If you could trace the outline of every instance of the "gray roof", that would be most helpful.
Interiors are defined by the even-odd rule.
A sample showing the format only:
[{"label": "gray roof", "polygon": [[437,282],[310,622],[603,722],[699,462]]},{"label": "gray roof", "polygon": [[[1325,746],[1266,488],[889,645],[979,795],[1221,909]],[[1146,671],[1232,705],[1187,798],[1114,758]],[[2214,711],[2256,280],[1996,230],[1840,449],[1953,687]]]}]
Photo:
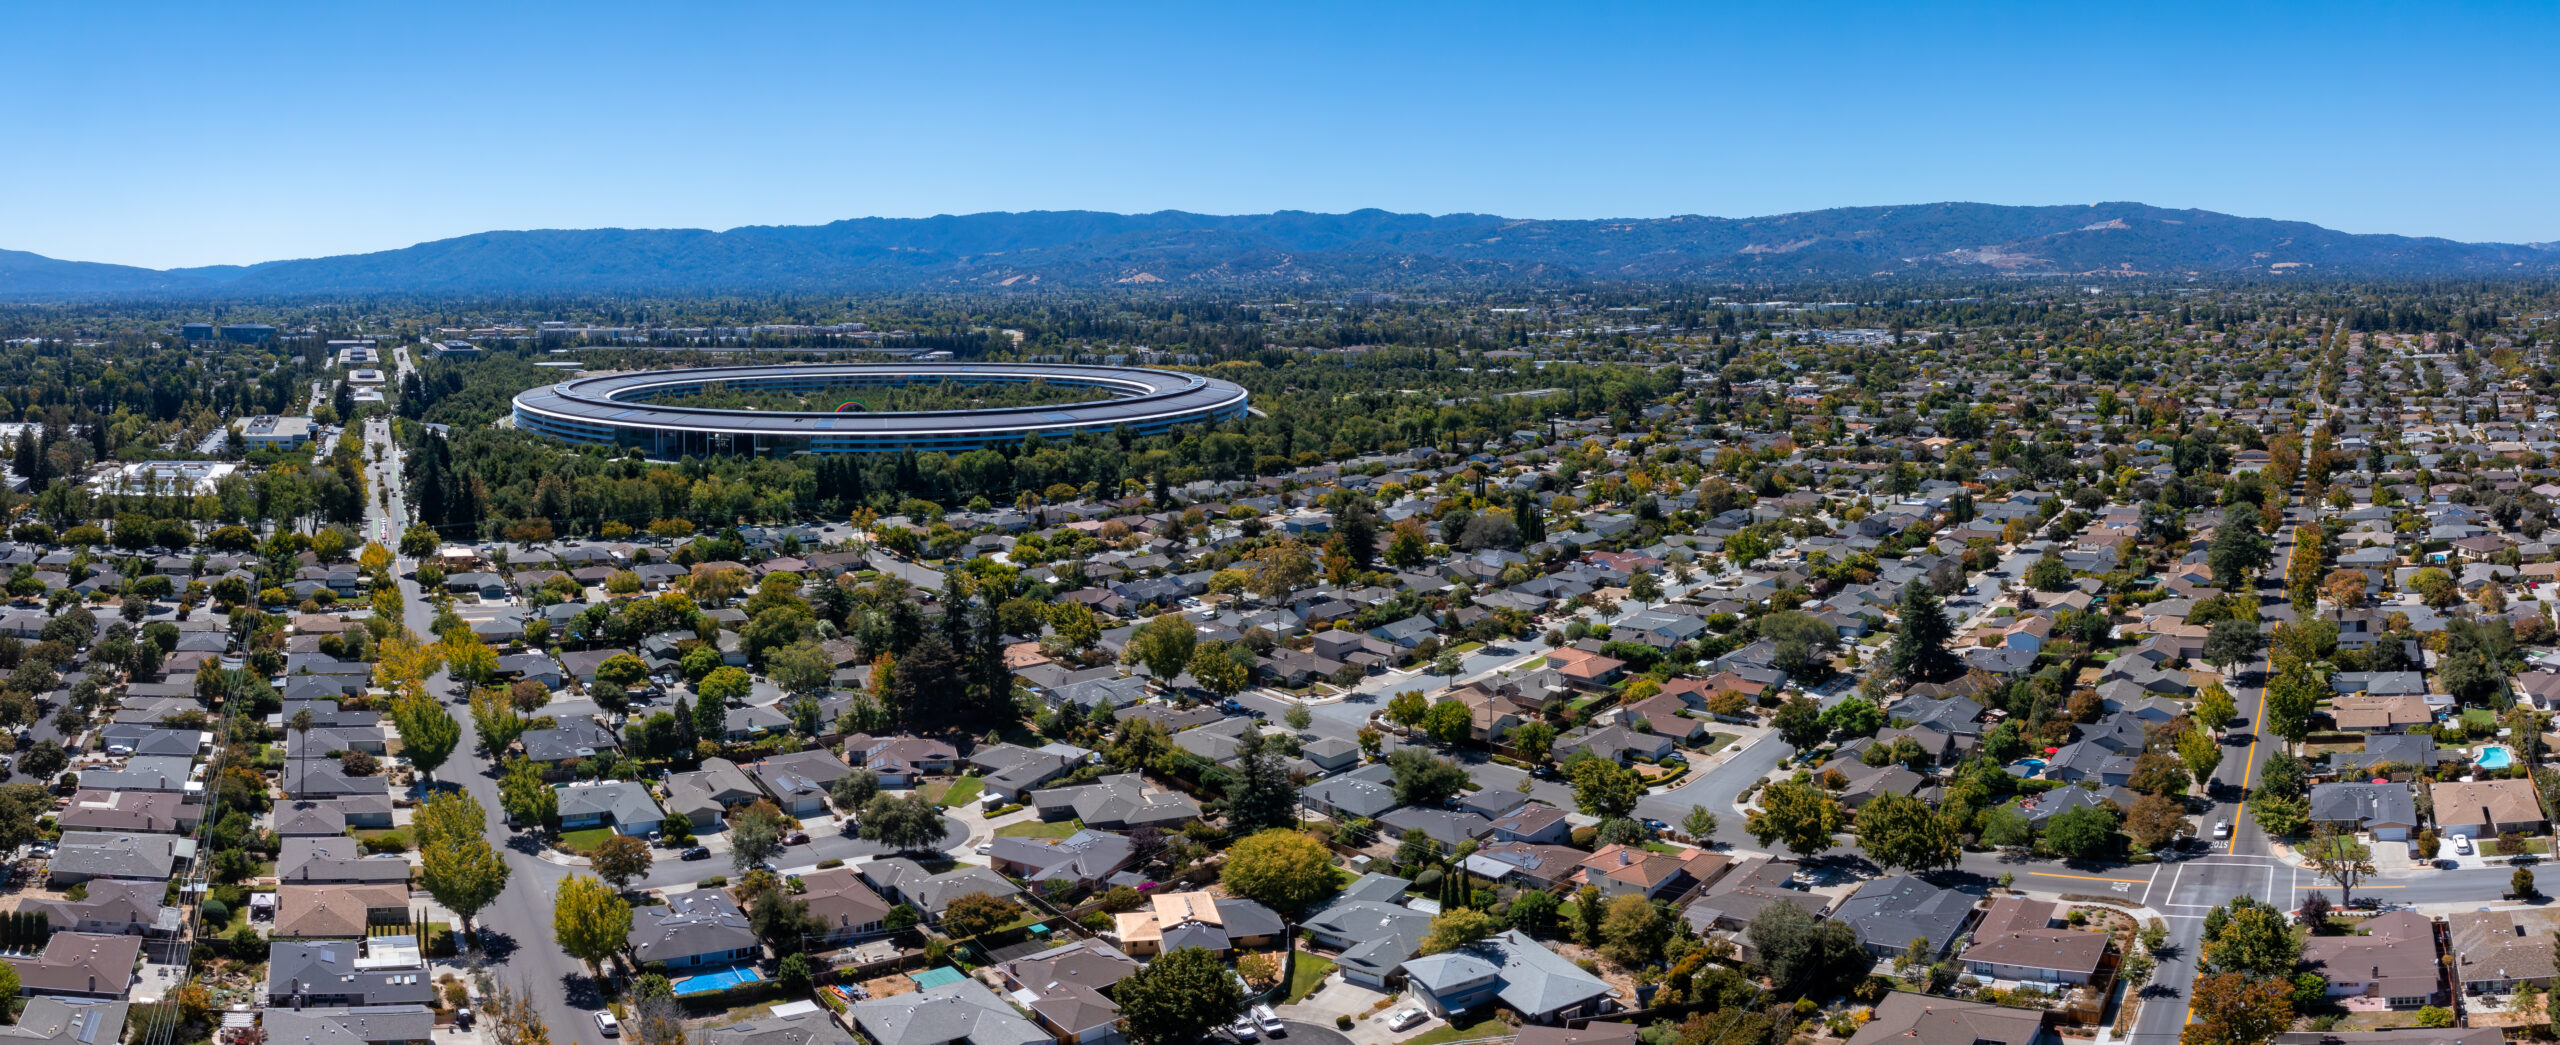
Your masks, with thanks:
[{"label": "gray roof", "polygon": [[2042,1025],[2043,1012],[1898,991],[1889,993],[1874,1009],[1874,1017],[1853,1036],[1847,1045],[2037,1045],[2057,1040]]},{"label": "gray roof", "polygon": [[2407,784],[2329,783],[2314,786],[2308,795],[2310,818],[2315,823],[2327,822],[2416,826],[2419,822],[2411,789]]},{"label": "gray roof", "polygon": [[701,810],[716,810],[723,807],[723,800],[745,802],[762,796],[754,784],[736,764],[724,758],[704,759],[698,771],[672,774],[664,781],[669,795],[664,805],[669,811],[686,814]]},{"label": "gray roof", "polygon": [[14,1024],[0,1027],[0,1038],[20,1042],[42,1042],[48,1045],[116,1045],[121,1036],[127,1014],[127,1002],[91,999],[38,996],[29,998]]},{"label": "gray roof", "polygon": [[990,859],[1023,865],[1028,872],[1022,876],[1031,881],[1060,880],[1075,882],[1096,881],[1128,864],[1135,849],[1128,838],[1108,832],[1087,829],[1063,839],[1011,836],[997,837],[990,848]]},{"label": "gray roof", "polygon": [[1865,883],[1832,914],[1833,919],[1852,926],[1866,945],[1899,951],[1912,940],[1924,938],[1931,944],[1933,953],[1946,947],[1971,919],[1975,897],[1906,876],[1894,875]]},{"label": "gray roof", "polygon": [[901,857],[869,861],[861,866],[862,877],[886,896],[904,901],[929,914],[937,915],[947,907],[950,900],[974,892],[982,892],[997,898],[1017,896],[1021,890],[990,868],[966,865],[938,874],[932,874],[913,861]]},{"label": "gray roof", "polygon": [[182,846],[192,852],[193,843],[167,834],[143,833],[110,834],[87,832],[66,832],[60,837],[58,850],[49,863],[54,875],[73,874],[94,877],[164,881],[170,877]]},{"label": "gray roof", "polygon": [[1044,810],[1061,807],[1070,808],[1077,819],[1090,826],[1119,827],[1175,823],[1199,816],[1200,804],[1186,796],[1150,786],[1140,773],[1108,775],[1086,784],[1040,790],[1030,794],[1035,805]]},{"label": "gray roof", "polygon": [[429,1004],[435,1000],[436,985],[421,966],[357,969],[356,961],[369,941],[340,941],[316,942],[278,941],[271,943],[267,991],[270,998],[303,995],[361,995],[366,1005]]},{"label": "gray roof", "polygon": [[129,759],[122,769],[86,769],[79,771],[80,787],[116,791],[183,791],[189,782],[194,759],[184,756],[136,756]]},{"label": "gray roof", "polygon": [[979,982],[966,979],[922,991],[856,1003],[850,1007],[849,1015],[864,1034],[880,1045],[945,1045],[950,1042],[971,1045],[1049,1045],[1053,1040],[1049,1033],[1019,1015],[1012,1007]]},{"label": "gray roof", "polygon": [[538,762],[550,762],[590,757],[599,752],[612,750],[616,747],[614,735],[595,720],[571,717],[560,721],[556,728],[530,731],[520,735],[526,758]]},{"label": "gray roof", "polygon": [[741,908],[719,889],[685,892],[669,897],[666,904],[635,908],[630,940],[634,954],[643,962],[662,961],[703,954],[755,948],[758,943]]},{"label": "gray roof", "polygon": [[407,882],[412,867],[404,857],[396,856],[359,857],[357,840],[351,837],[287,837],[283,841],[277,864],[277,876],[283,884],[365,883]]},{"label": "gray roof", "polygon": [[654,825],[663,819],[663,813],[644,786],[633,781],[608,781],[582,784],[566,784],[555,787],[558,798],[558,812],[563,818],[593,814],[608,815],[616,825]]},{"label": "gray roof", "polygon": [[708,1029],[704,1045],[853,1045],[854,1039],[825,1012],[807,1012],[789,1016],[779,1016],[727,1025]]},{"label": "gray roof", "polygon": [[1351,816],[1375,817],[1395,807],[1396,803],[1392,786],[1393,771],[1384,764],[1373,764],[1303,787],[1299,794],[1311,804],[1329,806]]},{"label": "gray roof", "polygon": [[770,757],[751,766],[751,774],[779,799],[798,795],[823,794],[833,781],[851,775],[853,769],[824,748]]},{"label": "gray roof", "polygon": [[1497,977],[1502,984],[1496,993],[1505,1005],[1535,1019],[1609,995],[1609,985],[1516,930],[1508,930],[1448,952],[1409,959],[1402,966],[1411,981],[1437,994],[1488,976]]},{"label": "gray roof", "polygon": [[422,1041],[432,1039],[435,1026],[435,1011],[419,1004],[335,1008],[308,1008],[270,1007],[261,1018],[269,1040],[284,1045],[364,1045],[368,1043]]}]

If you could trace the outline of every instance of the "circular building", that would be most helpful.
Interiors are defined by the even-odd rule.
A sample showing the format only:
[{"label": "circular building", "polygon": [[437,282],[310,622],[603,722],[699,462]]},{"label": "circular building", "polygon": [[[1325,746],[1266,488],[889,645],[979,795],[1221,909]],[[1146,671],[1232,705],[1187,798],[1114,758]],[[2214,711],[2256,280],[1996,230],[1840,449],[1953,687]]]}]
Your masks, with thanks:
[{"label": "circular building", "polygon": [[[640,448],[652,457],[940,450],[952,452],[1016,443],[1031,435],[1061,437],[1126,429],[1141,435],[1160,434],[1178,425],[1217,422],[1246,413],[1249,393],[1233,383],[1180,372],[1120,367],[1037,364],[837,364],[815,363],[606,373],[584,376],[524,391],[513,398],[514,423],[528,431],[571,442]],[[674,401],[716,390],[807,394],[919,384],[1026,384],[1036,382],[1059,388],[1099,390],[1114,398],[1075,403],[924,412],[775,411],[702,407]]]}]

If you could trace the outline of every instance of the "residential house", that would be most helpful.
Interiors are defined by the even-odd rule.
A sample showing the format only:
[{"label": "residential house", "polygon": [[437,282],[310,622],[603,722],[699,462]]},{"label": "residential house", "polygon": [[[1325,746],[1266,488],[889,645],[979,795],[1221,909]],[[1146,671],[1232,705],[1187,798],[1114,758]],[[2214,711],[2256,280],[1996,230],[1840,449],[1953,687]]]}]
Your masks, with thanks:
[{"label": "residential house", "polygon": [[1286,925],[1277,913],[1250,899],[1213,896],[1207,892],[1156,893],[1149,908],[1114,915],[1114,933],[1124,951],[1133,956],[1147,956],[1194,946],[1220,954],[1236,948],[1263,949],[1285,941]]},{"label": "residential house", "polygon": [[1169,827],[1199,817],[1200,805],[1188,796],[1154,787],[1139,772],[1108,775],[1089,783],[1034,791],[1029,796],[1042,821],[1074,819],[1093,829],[1120,830],[1143,826]]},{"label": "residential house", "polygon": [[1023,1018],[1016,1009],[976,980],[964,979],[918,991],[857,1002],[849,1007],[844,1017],[873,1045],[1052,1045],[1057,1039],[1046,1029]]},{"label": "residential house", "polygon": [[2303,966],[2328,981],[2328,996],[2348,1010],[2409,1009],[2448,1003],[2444,968],[2438,958],[2435,929],[2432,918],[2403,909],[2367,919],[2358,925],[2365,935],[2313,935],[2304,939]]},{"label": "residential house", "polygon": [[57,996],[69,998],[123,999],[131,984],[144,940],[134,935],[57,932],[48,937],[41,950],[31,955],[9,955],[4,958],[16,970],[21,996]]},{"label": "residential house", "polygon": [[776,802],[783,812],[795,817],[822,815],[828,811],[828,787],[835,781],[852,775],[853,770],[829,751],[821,748],[768,757],[747,767],[748,772]]},{"label": "residential house", "polygon": [[891,906],[851,868],[836,868],[802,874],[799,881],[804,890],[793,898],[806,905],[808,914],[826,927],[821,940],[833,944],[881,933]]},{"label": "residential house", "polygon": [[373,926],[405,924],[411,919],[409,888],[404,884],[383,885],[289,885],[278,888],[276,917],[271,936],[278,939],[355,939],[367,936]]},{"label": "residential house", "polygon": [[2003,1006],[1908,992],[1890,991],[1873,1007],[1872,1016],[1845,1045],[2059,1045],[2060,1037],[2045,1025],[2043,1010]]},{"label": "residential house", "polygon": [[764,795],[736,764],[727,759],[715,757],[703,760],[696,771],[672,774],[664,779],[666,794],[665,811],[684,816],[696,831],[716,828],[728,812],[760,800]]},{"label": "residential house", "polygon": [[2308,796],[2310,822],[2315,825],[2330,824],[2348,831],[2369,831],[2376,841],[2406,841],[2419,828],[2419,819],[2410,785],[2395,783],[2324,783],[2312,786]]},{"label": "residential house", "polygon": [[1460,1016],[1498,1004],[1519,1014],[1527,1022],[1544,1024],[1601,1013],[1613,994],[1608,984],[1516,930],[1508,930],[1449,951],[1409,959],[1401,966],[1414,993],[1433,1014],[1446,1018]]},{"label": "residential house", "polygon": [[2430,785],[2433,814],[2440,832],[2449,836],[2488,837],[2511,831],[2537,833],[2545,828],[2545,819],[2530,781],[2514,778],[2466,783],[2438,782]]},{"label": "residential house", "polygon": [[857,734],[845,739],[844,752],[854,766],[868,769],[877,775],[882,787],[896,789],[916,786],[926,775],[947,775],[953,772],[960,756],[949,743],[904,735],[877,737]]},{"label": "residential house", "polygon": [[375,936],[358,940],[310,941],[274,941],[270,946],[265,992],[268,1006],[288,1008],[436,1004],[438,991],[422,959],[417,939],[410,936]]},{"label": "residential house", "polygon": [[20,899],[17,911],[43,914],[54,932],[76,932],[96,934],[175,935],[182,926],[180,908],[161,905],[167,884],[160,882],[107,879],[90,880],[84,900],[29,898]]},{"label": "residential house", "polygon": [[1734,862],[1726,855],[1702,849],[1682,849],[1676,854],[1659,852],[1636,846],[1609,844],[1580,861],[1579,880],[1600,890],[1605,898],[1638,894],[1651,899],[1672,899],[1693,888],[1711,886]]},{"label": "residential house", "polygon": [[2104,933],[2071,928],[2058,916],[2056,903],[2012,896],[1992,900],[1959,958],[1976,979],[2086,985],[2113,967],[2109,937]]},{"label": "residential house", "polygon": [[564,831],[608,827],[620,834],[638,836],[660,831],[665,816],[645,786],[637,782],[614,780],[564,783],[555,787],[559,824]]},{"label": "residential house", "polygon": [[886,899],[913,907],[929,922],[937,921],[952,899],[972,893],[984,893],[994,898],[1007,899],[1021,895],[1021,890],[990,868],[963,865],[938,874],[928,872],[914,861],[898,857],[872,860],[861,865],[859,871],[863,878]]},{"label": "residential house", "polygon": [[[2530,912],[2511,910],[2478,910],[2445,916],[2452,958],[2452,976],[2464,995],[2507,994],[2528,983],[2549,990],[2560,978],[2560,967],[2555,967],[2553,923]],[[2529,925],[2541,928],[2539,933],[2529,931]]]},{"label": "residential house", "polygon": [[1005,962],[997,968],[1014,1001],[1031,1011],[1034,1020],[1051,1033],[1060,1045],[1096,1045],[1116,1038],[1119,1009],[1108,994],[1112,987],[1140,969],[1139,964],[1109,944],[1098,941],[1074,941]]},{"label": "residential house", "polygon": [[1832,918],[1855,929],[1864,948],[1879,958],[1906,954],[1915,941],[1926,941],[1926,953],[1933,958],[1942,952],[1972,921],[1974,897],[1903,875],[1891,875],[1864,883],[1833,912]]},{"label": "residential house", "polygon": [[65,832],[58,841],[58,849],[48,863],[48,882],[57,889],[94,879],[114,879],[166,883],[180,860],[193,855],[195,841],[168,834]]},{"label": "residential house", "polygon": [[658,964],[674,969],[722,966],[754,959],[760,945],[744,913],[724,890],[704,889],[674,894],[664,904],[635,907],[628,943],[635,958],[645,965]]},{"label": "residential house", "polygon": [[998,836],[991,844],[989,855],[992,867],[1012,877],[1035,883],[1061,881],[1084,887],[1094,887],[1132,862],[1135,848],[1128,837],[1104,831],[1085,829],[1065,838],[1026,836]]}]

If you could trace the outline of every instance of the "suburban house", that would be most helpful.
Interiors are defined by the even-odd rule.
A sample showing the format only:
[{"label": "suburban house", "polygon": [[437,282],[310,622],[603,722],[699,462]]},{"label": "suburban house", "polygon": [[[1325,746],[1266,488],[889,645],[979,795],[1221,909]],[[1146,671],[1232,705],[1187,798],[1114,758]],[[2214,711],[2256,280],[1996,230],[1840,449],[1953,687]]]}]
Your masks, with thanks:
[{"label": "suburban house", "polygon": [[434,1004],[437,990],[422,959],[415,936],[377,936],[363,939],[319,942],[281,941],[271,943],[265,992],[268,1006],[290,1008]]},{"label": "suburban house", "polygon": [[977,980],[963,979],[913,992],[857,1002],[849,1007],[845,1016],[873,1045],[1052,1045],[1056,1040],[1050,1032],[1024,1018],[1009,1004]]},{"label": "suburban house", "polygon": [[271,935],[279,939],[355,939],[365,937],[373,926],[405,924],[411,917],[409,888],[404,884],[380,885],[332,885],[287,885],[277,890],[275,923]]},{"label": "suburban house", "polygon": [[1408,959],[1403,966],[1409,986],[1431,1012],[1447,1019],[1498,1003],[1533,1023],[1553,1023],[1574,1017],[1600,1014],[1602,1004],[1613,994],[1611,986],[1516,930],[1508,930],[1450,951]]},{"label": "suburban house", "polygon": [[2308,795],[2309,817],[2311,824],[2333,824],[2346,831],[2369,831],[2376,841],[2406,841],[2419,826],[2414,798],[2410,785],[2395,783],[2325,783],[2312,786]]},{"label": "suburban house", "polygon": [[2044,1024],[2042,1010],[2010,1007],[1893,990],[1873,1008],[1873,1017],[1851,1037],[1846,1045],[2059,1045],[2059,1036]]},{"label": "suburban house", "polygon": [[2415,1008],[2448,1003],[2444,968],[2439,961],[2432,918],[2403,909],[2365,920],[2360,926],[2368,936],[2310,936],[2304,940],[2303,965],[2328,980],[2328,996],[2350,1011]]},{"label": "suburban house", "polygon": [[1357,880],[1321,908],[1307,916],[1299,926],[1318,945],[1339,951],[1337,962],[1348,982],[1373,989],[1383,989],[1398,967],[1417,950],[1433,915],[1401,904],[1408,880],[1373,872]]},{"label": "suburban house", "polygon": [[2512,831],[2531,833],[2542,831],[2546,822],[2530,781],[2522,779],[2502,779],[2467,783],[2436,782],[2430,785],[2433,813],[2440,833],[2450,836],[2485,837]]},{"label": "suburban house", "polygon": [[1115,914],[1115,931],[1124,950],[1135,957],[1167,952],[1196,946],[1220,954],[1235,948],[1263,948],[1283,940],[1286,926],[1277,913],[1250,899],[1214,897],[1206,892],[1157,893],[1148,909]]},{"label": "suburban house", "polygon": [[1093,1045],[1116,1038],[1119,1008],[1107,994],[1111,987],[1140,969],[1136,962],[1106,943],[1079,940],[1002,963],[998,968],[1014,998],[1030,1009],[1036,1022],[1049,1031],[1061,1045]]},{"label": "suburban house", "polygon": [[86,898],[78,901],[29,898],[19,901],[18,911],[44,914],[53,931],[101,934],[176,935],[182,927],[181,909],[160,905],[166,890],[165,883],[96,878],[88,883]]},{"label": "suburban house", "polygon": [[913,907],[929,922],[937,920],[953,899],[973,893],[984,893],[999,900],[1020,896],[1021,890],[991,868],[962,865],[938,874],[927,872],[921,865],[902,857],[871,860],[861,865],[858,873],[884,898]]},{"label": "suburban house", "polygon": [[1140,773],[1125,773],[1102,777],[1090,783],[1033,791],[1029,797],[1040,818],[1046,821],[1076,819],[1089,828],[1126,829],[1141,826],[1170,827],[1198,817],[1201,806],[1188,796],[1150,786]]},{"label": "suburban house", "polygon": [[783,812],[795,817],[822,815],[827,812],[827,788],[835,781],[852,775],[853,769],[824,749],[813,749],[794,753],[773,756],[750,765],[749,773],[772,797]]},{"label": "suburban house", "polygon": [[760,945],[744,913],[722,889],[703,889],[671,895],[665,904],[634,907],[629,940],[633,955],[644,965],[657,964],[676,969],[732,964],[753,959]]},{"label": "suburban house", "polygon": [[1973,917],[1975,897],[1904,875],[1891,875],[1864,883],[1832,913],[1832,919],[1850,925],[1869,953],[1881,958],[1906,954],[1914,941],[1926,940],[1927,952],[1933,959],[1962,933]]},{"label": "suburban house", "polygon": [[1991,902],[1972,935],[1972,943],[1959,955],[1969,974],[1980,980],[2086,985],[2114,966],[2107,934],[2069,928],[2058,915],[2056,903],[2005,896]]},{"label": "suburban house", "polygon": [[924,775],[948,775],[953,772],[959,757],[955,748],[944,742],[902,735],[879,737],[858,734],[845,739],[844,753],[854,766],[868,769],[877,775],[882,787],[896,789],[914,787]]},{"label": "suburban house", "polygon": [[64,832],[48,867],[48,881],[57,888],[97,879],[117,879],[153,882],[168,882],[183,853],[193,853],[194,841],[169,834],[109,834],[89,832]]},{"label": "suburban house", "polygon": [[2445,917],[2453,960],[2452,975],[2464,995],[2507,994],[2527,983],[2548,989],[2560,978],[2560,967],[2555,966],[2553,935],[2548,931],[2549,921],[2537,920],[2533,923],[2546,929],[2540,934],[2529,933],[2520,912],[2483,910],[2449,915]]},{"label": "suburban house", "polygon": [[22,995],[36,996],[47,995],[83,998],[123,999],[131,984],[143,943],[141,936],[59,932],[50,936],[37,954],[8,956],[5,960],[16,970]]},{"label": "suburban house", "polygon": [[1126,836],[1085,828],[1066,838],[1022,836],[999,836],[992,841],[989,856],[993,868],[1010,876],[1030,882],[1062,881],[1085,887],[1094,887],[1132,862],[1135,847]]},{"label": "suburban house", "polygon": [[850,868],[836,868],[802,874],[800,881],[805,890],[794,898],[805,904],[809,915],[828,927],[822,939],[832,944],[881,932],[891,906]]},{"label": "suburban house", "polygon": [[716,828],[728,812],[753,803],[764,795],[735,763],[723,758],[714,757],[702,761],[698,770],[671,774],[663,781],[666,791],[665,812],[684,816],[692,827],[699,830]]},{"label": "suburban house", "polygon": [[563,831],[608,827],[623,835],[646,835],[661,828],[665,816],[646,787],[638,782],[617,780],[566,783],[555,787],[559,822]]}]

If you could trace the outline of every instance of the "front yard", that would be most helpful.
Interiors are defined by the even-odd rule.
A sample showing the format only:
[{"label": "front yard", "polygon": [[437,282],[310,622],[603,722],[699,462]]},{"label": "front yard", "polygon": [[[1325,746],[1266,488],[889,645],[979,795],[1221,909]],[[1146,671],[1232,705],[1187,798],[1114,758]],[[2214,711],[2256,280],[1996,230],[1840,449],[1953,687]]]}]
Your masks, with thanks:
[{"label": "front yard", "polygon": [[1062,839],[1071,836],[1084,827],[1080,820],[1070,819],[1065,821],[1047,822],[1034,820],[1006,825],[995,830],[994,837],[1028,837]]},{"label": "front yard", "polygon": [[976,800],[983,788],[982,780],[974,773],[952,778],[936,778],[927,781],[917,788],[927,799],[947,808],[960,806]]}]

